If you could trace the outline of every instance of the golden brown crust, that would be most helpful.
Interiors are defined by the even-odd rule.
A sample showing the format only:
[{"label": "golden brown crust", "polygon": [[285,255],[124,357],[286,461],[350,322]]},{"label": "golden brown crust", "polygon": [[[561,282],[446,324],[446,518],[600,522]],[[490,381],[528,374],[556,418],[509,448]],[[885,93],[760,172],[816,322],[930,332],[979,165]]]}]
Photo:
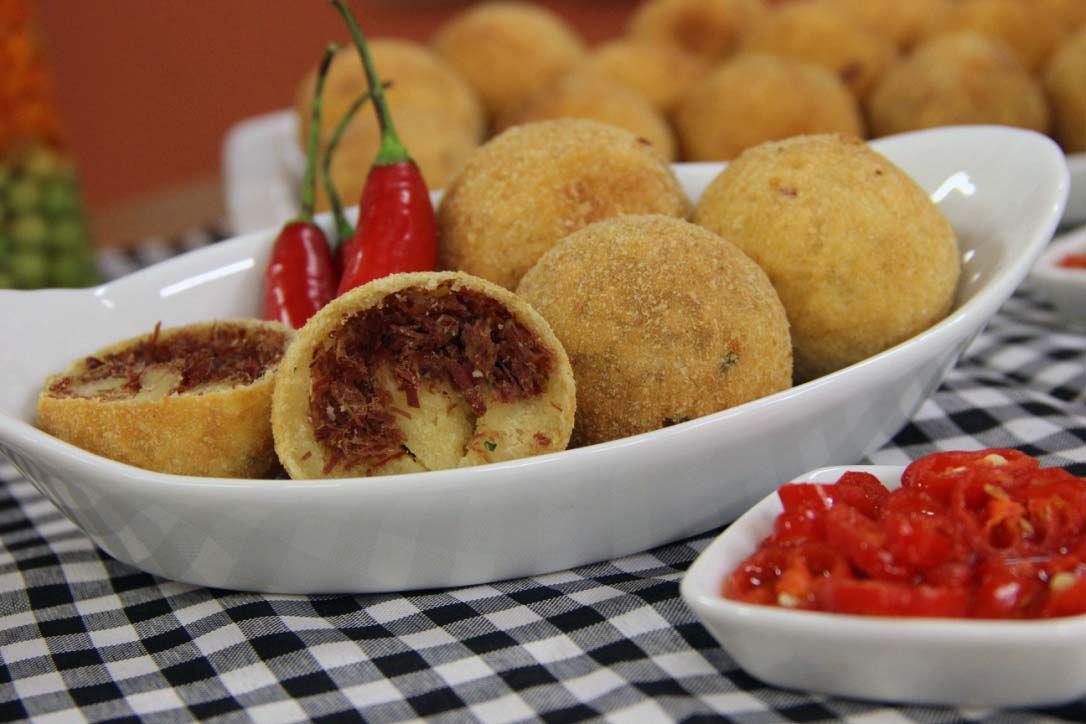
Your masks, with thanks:
[{"label": "golden brown crust", "polygon": [[674,133],[663,115],[641,93],[595,74],[574,71],[544,89],[525,102],[518,111],[501,120],[499,130],[520,124],[562,118],[579,118],[592,120],[622,128],[648,141],[669,161],[675,160],[677,155]]},{"label": "golden brown crust", "polygon": [[801,382],[829,373],[877,353],[911,337],[943,318],[951,308],[961,267],[953,228],[924,191],[899,168],[858,140],[833,136],[806,136],[765,144],[748,150],[726,168],[705,190],[693,220],[738,245],[766,270],[788,313],[794,346],[796,380]]},{"label": "golden brown crust", "polygon": [[871,32],[847,13],[835,6],[824,2],[799,2],[786,4],[775,9],[746,36],[742,48],[746,52],[761,52],[798,58],[824,66],[836,74],[846,84],[856,97],[862,99],[896,58],[896,48],[888,39]]},{"label": "golden brown crust", "polygon": [[867,99],[867,111],[873,135],[880,136],[946,125],[989,123],[1014,126],[1045,132],[1049,124],[1049,110],[1041,85],[1026,71],[1007,47],[998,40],[975,33],[967,32],[942,36],[923,43],[914,50],[911,56],[890,69]]},{"label": "golden brown crust", "polygon": [[763,142],[797,135],[834,132],[862,137],[864,128],[857,101],[838,78],[823,67],[796,59],[762,54],[744,54],[720,65],[685,98],[677,110],[675,118],[685,157],[691,161],[730,160],[746,149]]},{"label": "golden brown crust", "polygon": [[549,321],[569,354],[578,384],[578,406],[574,443],[596,443],[648,431],[725,409],[789,387],[792,379],[792,351],[785,311],[765,273],[744,253],[715,234],[683,220],[659,216],[623,216],[596,223],[569,236],[545,254],[521,281],[518,292]]},{"label": "golden brown crust", "polygon": [[1078,32],[1053,56],[1046,69],[1044,80],[1052,105],[1056,138],[1067,153],[1076,153],[1086,151],[1086,29]]},{"label": "golden brown crust", "polygon": [[685,217],[690,206],[669,163],[655,149],[626,130],[583,119],[563,119],[514,126],[480,147],[446,193],[437,212],[441,239],[439,263],[442,268],[460,270],[511,288],[547,249],[570,233],[590,223],[621,214],[665,214]]},{"label": "golden brown crust", "polygon": [[872,31],[880,34],[894,42],[899,48],[906,49],[911,47],[917,42],[924,31],[926,21],[944,9],[953,0],[829,0]]},{"label": "golden brown crust", "polygon": [[593,73],[623,85],[640,93],[662,112],[668,115],[692,86],[707,74],[712,64],[704,58],[670,45],[636,42],[630,39],[620,39],[597,46],[575,71]]},{"label": "golden brown crust", "polygon": [[1008,46],[1027,70],[1031,72],[1038,71],[1061,41],[1065,31],[1057,18],[1034,0],[959,0],[944,5],[940,11],[929,16],[922,37],[927,40],[943,35],[964,32],[975,32],[1000,40]]},{"label": "golden brown crust", "polygon": [[433,46],[475,89],[492,119],[512,112],[527,98],[572,68],[584,55],[583,43],[570,26],[559,16],[543,7],[524,2],[486,2],[465,9],[446,22],[433,39]]},{"label": "golden brown crust", "polygon": [[[495,284],[457,272],[420,272],[392,275],[357,288],[331,302],[300,329],[284,356],[276,383],[272,408],[272,427],[279,459],[290,476],[297,479],[383,475],[495,462],[560,450],[567,446],[573,426],[576,407],[576,391],[568,357],[546,321],[523,300]],[[330,474],[325,472],[328,455],[315,436],[309,413],[313,379],[309,367],[315,351],[353,315],[380,304],[387,296],[406,289],[435,289],[443,285],[479,293],[501,303],[554,354],[555,363],[541,396],[510,403],[490,401],[484,414],[472,422],[450,386],[435,383],[420,391],[420,408],[412,408],[391,382],[386,388],[394,397],[394,404],[409,415],[398,421],[407,438],[406,447],[412,452],[375,467],[335,468]]]},{"label": "golden brown crust", "polygon": [[734,52],[745,35],[766,13],[766,3],[762,0],[648,0],[641,4],[631,21],[630,36],[639,41],[664,44],[701,56],[711,62],[719,60]]},{"label": "golden brown crust", "polygon": [[[276,461],[271,432],[270,415],[275,366],[248,385],[215,385],[209,390],[167,395],[158,399],[102,400],[51,395],[48,391],[52,383],[65,376],[82,372],[86,366],[83,358],[72,364],[66,372],[49,377],[38,400],[39,427],[48,433],[91,452],[132,465],[159,472],[196,476],[256,478],[269,474]],[[203,333],[215,326],[229,325],[251,330],[275,330],[289,340],[290,330],[278,323],[255,320],[232,320],[203,323],[162,330],[162,339],[183,332]],[[128,348],[149,335],[143,335],[101,349],[93,355],[99,357]]]}]

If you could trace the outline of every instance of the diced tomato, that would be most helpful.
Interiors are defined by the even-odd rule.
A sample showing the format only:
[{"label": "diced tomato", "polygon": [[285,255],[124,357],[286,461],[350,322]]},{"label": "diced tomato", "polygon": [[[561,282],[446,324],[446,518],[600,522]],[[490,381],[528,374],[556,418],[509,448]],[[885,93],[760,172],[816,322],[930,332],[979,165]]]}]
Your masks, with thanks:
[{"label": "diced tomato", "polygon": [[830,495],[834,501],[850,505],[865,515],[871,518],[877,518],[890,494],[878,478],[869,473],[849,471],[843,474],[841,478],[830,488]]},{"label": "diced tomato", "polygon": [[914,571],[934,567],[946,560],[953,548],[953,542],[950,536],[941,529],[940,520],[921,514],[890,513],[883,520],[883,528],[885,533],[887,549],[901,565],[910,567]]},{"label": "diced tomato", "polygon": [[821,513],[809,508],[805,508],[795,512],[784,512],[779,515],[774,524],[773,540],[778,543],[783,544],[800,541],[817,540],[824,538],[824,521]]},{"label": "diced tomato", "polygon": [[788,483],[781,486],[777,492],[785,512],[795,513],[804,509],[827,510],[832,506],[833,500],[829,492],[830,486],[826,485],[809,483]]},{"label": "diced tomato", "polygon": [[892,554],[886,549],[886,538],[881,528],[877,523],[850,506],[839,504],[826,513],[826,538],[828,543],[844,553],[855,567],[870,577],[889,580],[902,580],[909,576],[909,572],[895,561]]},{"label": "diced tomato", "polygon": [[978,618],[1028,618],[1039,604],[1044,592],[1044,584],[1038,576],[1036,568],[1028,563],[1013,565],[997,563],[990,566],[989,570],[982,574],[974,600],[972,615]]}]

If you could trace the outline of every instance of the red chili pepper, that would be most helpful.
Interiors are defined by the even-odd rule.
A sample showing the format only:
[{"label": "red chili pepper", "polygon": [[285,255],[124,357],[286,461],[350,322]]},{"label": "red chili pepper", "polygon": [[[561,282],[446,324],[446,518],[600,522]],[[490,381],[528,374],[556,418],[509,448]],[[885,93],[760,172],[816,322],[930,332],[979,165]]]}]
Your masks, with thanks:
[{"label": "red chili pepper", "polygon": [[365,37],[343,0],[331,0],[345,19],[362,61],[381,132],[380,148],[369,173],[361,197],[358,223],[353,237],[344,245],[341,255],[343,270],[337,295],[362,284],[398,272],[434,270],[437,259],[437,229],[429,193],[417,164],[411,159],[396,133],[381,82],[378,78]]},{"label": "red chili pepper", "polygon": [[307,158],[301,198],[302,209],[298,217],[284,225],[276,239],[265,275],[265,284],[263,302],[263,318],[281,322],[297,329],[334,297],[337,281],[335,262],[325,233],[314,221],[316,159],[318,152],[323,86],[336,46],[331,45],[326,48],[320,64],[307,146]]}]

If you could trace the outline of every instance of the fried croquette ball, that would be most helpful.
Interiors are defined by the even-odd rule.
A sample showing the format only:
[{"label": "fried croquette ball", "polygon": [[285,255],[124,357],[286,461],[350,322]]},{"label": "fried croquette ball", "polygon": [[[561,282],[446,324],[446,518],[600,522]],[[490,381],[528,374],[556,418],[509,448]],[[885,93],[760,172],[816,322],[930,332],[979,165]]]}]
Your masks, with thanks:
[{"label": "fried croquette ball", "polygon": [[277,454],[292,479],[381,475],[472,466],[563,450],[570,439],[576,407],[575,385],[567,355],[544,319],[530,306],[504,288],[454,271],[393,274],[353,289],[324,307],[301,328],[283,357],[272,404],[271,421]]},{"label": "fried croquette ball", "polygon": [[924,32],[924,38],[928,39],[951,33],[974,31],[1003,41],[1014,53],[1027,70],[1034,72],[1039,70],[1061,41],[1064,31],[1057,19],[1031,0],[959,0],[945,5],[941,11],[930,16]]},{"label": "fried croquette ball", "polygon": [[1055,18],[1058,24],[1062,27],[1073,30],[1083,27],[1086,23],[1086,3],[1082,0],[1033,0],[1047,15]]},{"label": "fried croquette ball", "polygon": [[867,99],[866,110],[873,135],[880,136],[945,125],[991,123],[1025,128],[1043,132],[1049,126],[1049,108],[1040,84],[1025,70],[1011,51],[998,40],[974,32],[938,37],[919,46],[908,57],[890,70]]},{"label": "fried croquette ball", "polygon": [[900,48],[905,49],[912,47],[924,31],[927,19],[939,11],[951,0],[831,0],[835,4],[847,12],[872,30],[890,39]]},{"label": "fried croquette ball", "polygon": [[276,463],[270,418],[276,369],[293,332],[278,322],[241,319],[199,323],[166,329],[156,327],[153,332],[108,346],[72,363],[64,372],[49,377],[38,398],[38,424],[44,431],[88,451],[127,464],[162,473],[214,477],[258,478],[270,474]]},{"label": "fried croquette ball", "polygon": [[1066,152],[1073,153],[1086,151],[1086,30],[1080,30],[1051,58],[1043,80],[1052,106],[1056,136]]},{"label": "fried croquette ball", "polygon": [[674,116],[685,158],[692,161],[730,160],[747,148],[769,140],[777,140],[796,135],[834,132],[863,137],[863,124],[857,101],[838,78],[823,67],[791,58],[761,54],[745,54],[721,64],[685,98]]},{"label": "fried croquette ball", "polygon": [[742,49],[749,52],[761,52],[798,58],[824,66],[836,74],[858,98],[862,98],[896,58],[896,48],[890,40],[872,32],[842,9],[827,2],[815,0],[785,4],[774,10],[747,35]]},{"label": "fried croquette ball", "polygon": [[743,252],[717,235],[681,219],[654,215],[620,217],[595,223],[570,235],[545,254],[522,280],[516,292],[546,318],[569,355],[577,383],[578,406],[573,439],[575,444],[592,444],[641,433],[723,410],[789,388],[792,374],[791,342],[784,308],[764,272]]},{"label": "fried croquette ball", "polygon": [[540,91],[515,113],[506,118],[501,128],[530,122],[566,118],[579,118],[593,120],[625,129],[650,142],[667,160],[675,160],[677,155],[674,133],[664,116],[642,95],[619,84],[593,74],[573,72]]},{"label": "fried croquette ball", "polygon": [[696,209],[694,221],[723,236],[744,250],[765,270],[781,298],[790,320],[797,382],[811,380],[857,362],[910,338],[946,316],[953,302],[960,269],[958,246],[951,226],[925,192],[900,169],[859,140],[831,135],[792,138],[751,148],[734,161],[708,186]]},{"label": "fried croquette ball", "polygon": [[[466,80],[443,59],[425,45],[400,39],[378,38],[370,41],[370,48],[380,79],[390,83],[386,96],[395,119],[400,109],[414,109],[432,114],[447,124],[465,132],[481,143],[485,130],[485,118],[482,104]],[[356,49],[352,46],[340,49],[333,58],[324,86],[321,126],[323,140],[327,138],[344,113],[368,87],[364,71]],[[305,149],[318,68],[313,67],[300,84],[297,95],[300,146]],[[372,108],[364,107],[356,115],[356,123],[359,116],[373,116]]]},{"label": "fried croquette ball", "polygon": [[433,39],[433,48],[465,77],[481,98],[492,120],[513,111],[529,97],[570,70],[585,55],[584,45],[572,28],[560,17],[545,8],[524,2],[486,2],[466,9],[446,22]]},{"label": "fried croquette ball", "polygon": [[666,159],[648,142],[623,129],[585,119],[561,119],[514,126],[482,145],[450,186],[438,209],[440,267],[459,270],[490,280],[511,289],[543,253],[563,237],[595,221],[625,214],[661,214],[685,217],[690,204]]},{"label": "fried croquette ball", "polygon": [[[429,190],[444,189],[462,168],[479,145],[478,137],[428,111],[401,107],[393,112],[397,134],[418,166]],[[363,108],[352,121],[332,156],[329,171],[330,178],[343,204],[348,207],[357,204],[380,143],[380,132],[375,115]],[[323,211],[331,207],[322,182],[317,188],[317,211]]]},{"label": "fried croquette ball", "polygon": [[587,72],[594,73],[638,92],[650,101],[657,109],[666,114],[670,113],[690,88],[706,75],[710,68],[710,63],[704,58],[674,46],[641,42],[624,39],[609,42],[595,48],[575,72]]},{"label": "fried croquette ball", "polygon": [[736,50],[742,38],[766,12],[765,0],[646,0],[637,10],[632,18],[629,33],[634,40],[669,45],[712,61],[722,59]]}]

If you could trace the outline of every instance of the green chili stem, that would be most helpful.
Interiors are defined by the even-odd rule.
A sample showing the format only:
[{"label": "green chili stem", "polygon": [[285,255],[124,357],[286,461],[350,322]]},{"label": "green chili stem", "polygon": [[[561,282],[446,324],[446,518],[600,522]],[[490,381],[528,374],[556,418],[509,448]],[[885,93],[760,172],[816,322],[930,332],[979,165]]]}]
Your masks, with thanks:
[{"label": "green chili stem", "polygon": [[332,0],[332,3],[345,19],[365,70],[368,86],[373,98],[381,133],[381,142],[374,164],[379,165],[387,165],[407,161],[411,158],[396,133],[389,108],[365,37],[353,15],[343,0]]},{"label": "green chili stem", "polygon": [[340,118],[329,139],[322,161],[322,178],[325,190],[329,199],[335,221],[337,233],[337,239],[334,246],[351,236],[354,232],[344,213],[341,199],[330,176],[330,167],[334,153],[339,144],[345,130],[360,107],[371,98],[371,93],[367,91],[358,97]]},{"label": "green chili stem", "polygon": [[323,89],[331,62],[339,47],[330,43],[325,49],[319,65],[315,92],[311,114],[310,126],[307,140],[306,163],[301,192],[301,211],[299,217],[301,221],[312,222],[314,216],[317,157],[319,153],[323,96]]}]

